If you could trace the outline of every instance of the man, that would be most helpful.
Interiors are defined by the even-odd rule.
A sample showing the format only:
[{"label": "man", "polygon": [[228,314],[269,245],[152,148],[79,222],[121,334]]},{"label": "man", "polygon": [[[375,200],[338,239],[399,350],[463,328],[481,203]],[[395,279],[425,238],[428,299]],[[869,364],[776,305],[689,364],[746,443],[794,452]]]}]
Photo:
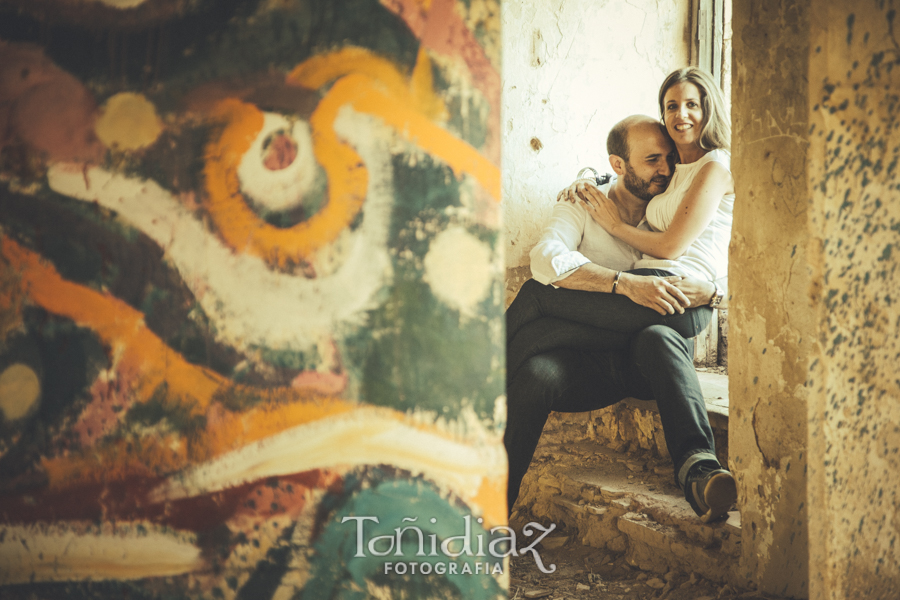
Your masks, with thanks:
[{"label": "man", "polygon": [[[509,458],[508,505],[511,510],[549,413],[591,411],[611,405],[627,397],[656,400],[677,481],[690,505],[705,523],[722,518],[737,500],[734,477],[719,464],[699,380],[693,366],[693,343],[665,325],[653,325],[636,334],[625,352],[596,352],[567,347],[528,358],[508,379],[508,418],[504,441]],[[599,293],[615,292],[665,315],[684,311],[684,307],[705,305],[722,294],[714,283],[686,278],[647,276],[621,272],[632,268],[641,253],[605,232],[588,214],[581,202],[558,202],[537,246],[531,252],[531,266],[535,281],[525,285],[549,285]],[[641,227],[648,200],[666,189],[674,169],[674,147],[658,122],[648,116],[628,116],[611,130],[607,142],[610,163],[618,178],[600,188],[615,202],[624,221]],[[514,338],[508,350],[516,351]]]}]

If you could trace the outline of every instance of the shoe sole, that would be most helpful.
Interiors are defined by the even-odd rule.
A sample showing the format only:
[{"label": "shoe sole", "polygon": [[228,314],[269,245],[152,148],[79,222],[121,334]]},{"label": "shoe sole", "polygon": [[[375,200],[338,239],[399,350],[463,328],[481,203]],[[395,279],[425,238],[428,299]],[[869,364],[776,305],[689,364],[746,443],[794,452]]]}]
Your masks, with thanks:
[{"label": "shoe sole", "polygon": [[704,491],[703,497],[708,507],[708,511],[701,517],[701,521],[705,523],[713,522],[723,517],[736,503],[737,498],[736,483],[731,473],[719,473],[710,478]]}]

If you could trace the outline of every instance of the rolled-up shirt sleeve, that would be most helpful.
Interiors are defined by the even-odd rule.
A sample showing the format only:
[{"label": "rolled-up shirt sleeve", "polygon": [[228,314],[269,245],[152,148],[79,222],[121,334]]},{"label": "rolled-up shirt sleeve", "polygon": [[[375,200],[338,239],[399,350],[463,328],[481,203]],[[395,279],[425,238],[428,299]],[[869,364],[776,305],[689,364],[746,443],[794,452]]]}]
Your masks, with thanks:
[{"label": "rolled-up shirt sleeve", "polygon": [[581,266],[591,261],[577,250],[581,243],[587,214],[583,208],[568,202],[557,202],[554,206],[549,224],[544,229],[540,240],[530,253],[532,278],[546,285],[554,283],[566,277]]}]

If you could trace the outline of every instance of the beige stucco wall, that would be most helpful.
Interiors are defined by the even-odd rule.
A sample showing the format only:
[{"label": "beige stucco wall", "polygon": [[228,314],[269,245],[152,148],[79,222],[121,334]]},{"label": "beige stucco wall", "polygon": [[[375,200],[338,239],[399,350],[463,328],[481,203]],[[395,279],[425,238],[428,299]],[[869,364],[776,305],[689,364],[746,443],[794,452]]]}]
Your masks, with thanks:
[{"label": "beige stucco wall", "polygon": [[813,266],[816,348],[809,375],[810,410],[809,499],[810,514],[811,592],[812,598],[887,600],[900,596],[900,344],[900,246],[900,203],[897,168],[900,155],[900,54],[893,29],[895,2],[866,2],[850,6],[838,1],[812,0],[810,14],[812,28],[810,70],[811,135],[809,148],[811,193],[809,249]]},{"label": "beige stucco wall", "polygon": [[[734,6],[734,63],[732,97],[732,121],[734,126],[733,169],[737,194],[730,254],[729,282],[732,294],[729,343],[730,453],[738,480],[743,536],[742,574],[752,581],[760,581],[764,590],[802,598],[807,592],[806,477],[806,380],[812,336],[812,319],[808,296],[810,281],[806,259],[807,187],[806,167],[808,103],[803,86],[796,85],[807,78],[806,50],[809,33],[805,11],[787,9],[781,1],[769,0],[752,5],[739,3]],[[780,62],[781,69],[759,69],[774,57],[799,56],[801,60]]]},{"label": "beige stucco wall", "polygon": [[595,166],[601,173],[610,171],[605,146],[606,135],[613,124],[633,112],[658,116],[656,101],[658,86],[670,71],[689,63],[689,0],[666,3],[643,0],[568,0],[564,2],[509,0],[502,4],[503,50],[503,178],[507,268],[527,265],[529,251],[536,242],[559,190],[570,183],[582,166]]},{"label": "beige stucco wall", "polygon": [[730,453],[738,475],[743,527],[742,573],[766,591],[817,599],[895,599],[900,588],[900,470],[900,387],[897,376],[900,272],[896,249],[900,220],[895,178],[900,152],[900,79],[892,70],[900,61],[891,26],[895,14],[888,3],[858,3],[852,7],[836,0],[764,1],[735,4],[733,117],[735,136],[733,169],[738,193],[731,257]]},{"label": "beige stucco wall", "polygon": [[[802,82],[807,78],[808,25],[805,12],[788,9],[787,2],[768,0],[752,4],[734,4],[734,54],[732,119],[734,129],[733,166],[737,194],[730,257],[731,306],[729,311],[730,453],[738,480],[743,536],[741,573],[751,581],[761,581],[764,590],[802,598],[807,592],[806,477],[806,382],[813,326],[808,294],[810,283],[807,262],[807,156],[808,102]],[[799,61],[777,61],[781,68],[758,68],[786,56],[797,56]]]}]

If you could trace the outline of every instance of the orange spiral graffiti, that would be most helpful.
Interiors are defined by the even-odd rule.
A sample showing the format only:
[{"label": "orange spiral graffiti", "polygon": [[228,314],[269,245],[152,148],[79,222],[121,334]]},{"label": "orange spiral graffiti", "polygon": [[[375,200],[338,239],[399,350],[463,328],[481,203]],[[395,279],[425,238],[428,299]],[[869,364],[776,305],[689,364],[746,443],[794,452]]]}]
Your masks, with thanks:
[{"label": "orange spiral graffiti", "polygon": [[286,78],[289,84],[318,89],[334,81],[310,118],[315,156],[325,172],[328,184],[328,199],[323,208],[309,219],[286,229],[267,224],[251,208],[241,192],[236,168],[263,126],[263,114],[257,107],[235,99],[223,100],[216,105],[211,117],[225,124],[220,136],[207,146],[204,173],[206,185],[206,207],[223,240],[233,249],[260,257],[270,265],[283,269],[307,260],[320,248],[333,241],[354,219],[362,208],[368,188],[369,174],[359,154],[335,132],[334,123],[344,106],[379,118],[407,139],[450,166],[457,176],[471,175],[496,201],[500,201],[500,173],[498,168],[475,149],[432,121],[446,114],[443,104],[433,92],[430,73],[431,67],[424,49],[420,53],[416,68],[408,80],[389,61],[361,48],[347,48],[311,58],[294,69]]}]

